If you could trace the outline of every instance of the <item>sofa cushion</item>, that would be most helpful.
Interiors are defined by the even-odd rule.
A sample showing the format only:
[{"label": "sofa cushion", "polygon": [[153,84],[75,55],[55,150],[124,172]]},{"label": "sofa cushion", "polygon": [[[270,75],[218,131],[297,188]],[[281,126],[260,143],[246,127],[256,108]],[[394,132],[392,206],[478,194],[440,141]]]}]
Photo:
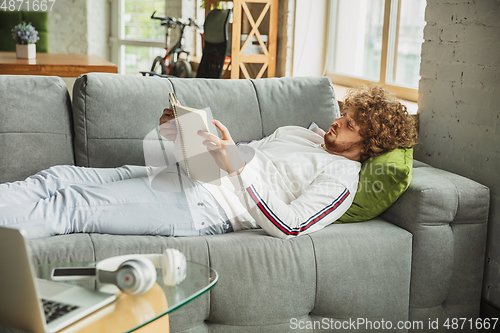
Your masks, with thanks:
[{"label": "sofa cushion", "polygon": [[[186,256],[187,260],[210,266],[209,249],[207,245],[206,237],[201,236],[193,237],[173,237],[151,236],[132,236],[100,234],[90,234],[95,251],[96,260],[100,260],[114,256],[129,254],[140,254],[161,253],[167,248],[174,248],[179,250]],[[169,314],[171,323],[170,328],[171,332],[181,331],[194,326],[202,324],[209,314],[210,302],[210,292],[208,292]],[[206,236],[209,238],[214,236]]]},{"label": "sofa cushion", "polygon": [[334,119],[340,117],[340,112],[333,88],[330,81],[327,77],[300,77],[288,78],[274,78],[263,80],[251,80],[257,94],[262,120],[262,130],[264,136],[270,135],[279,127],[289,125],[308,127],[312,120],[322,128],[327,128],[333,123]]},{"label": "sofa cushion", "polygon": [[60,77],[17,75],[0,75],[0,99],[1,103],[0,112],[0,183],[11,181],[21,180],[53,165],[74,164],[72,141],[71,103],[66,85]]},{"label": "sofa cushion", "polygon": [[[221,273],[218,283],[211,292],[211,308],[209,321],[214,324],[220,324],[233,327],[238,326],[248,326],[259,321],[263,325],[274,325],[288,323],[290,317],[299,318],[308,314],[314,306],[316,287],[316,264],[314,248],[309,237],[298,237],[292,240],[285,240],[273,237],[267,236],[263,230],[251,230],[234,232],[229,234],[206,237],[210,250],[210,261],[213,268]],[[269,331],[263,328],[262,332]]]},{"label": "sofa cushion", "polygon": [[[135,253],[160,253],[167,247],[176,248],[186,254],[187,259],[209,265],[219,273],[219,281],[210,291],[172,313],[170,319],[171,331],[206,331],[208,327],[216,331],[243,332],[251,328],[262,331],[287,331],[291,326],[290,318],[307,321],[327,319],[342,320],[360,317],[376,320],[382,318],[393,320],[405,320],[408,316],[409,283],[411,263],[411,234],[381,219],[360,224],[330,225],[320,232],[284,240],[268,236],[260,229],[239,231],[222,235],[191,237],[131,236],[90,234],[97,261],[111,256]],[[254,327],[255,322],[262,326]]]},{"label": "sofa cushion", "polygon": [[[313,315],[338,321],[360,318],[372,320],[389,320],[395,323],[402,318],[408,318],[408,305],[410,294],[410,284],[412,249],[412,235],[407,231],[397,227],[381,218],[377,218],[363,223],[330,225],[319,232],[314,232],[309,235],[313,242],[316,262],[321,264],[316,265],[316,300]],[[396,327],[392,331],[397,332]]]},{"label": "sofa cushion", "polygon": [[406,190],[410,184],[412,176],[413,158],[413,148],[408,149],[396,149],[376,157],[369,158],[363,164],[359,179],[358,188],[353,203],[346,213],[337,221],[341,222],[355,222],[366,221],[379,215],[391,206]]},{"label": "sofa cushion", "polygon": [[81,75],[75,82],[73,89],[73,105],[75,136],[75,157],[77,165],[88,167],[117,167],[127,164],[144,165],[143,140],[148,133],[158,125],[162,110],[168,105],[168,93],[173,91],[170,81],[158,78],[125,76],[117,74],[95,73]]},{"label": "sofa cushion", "polygon": [[93,244],[89,234],[81,233],[76,234],[61,235],[43,238],[34,239],[29,241],[29,246],[31,250],[33,262],[37,265],[41,264],[94,261],[95,260],[95,256]]},{"label": "sofa cushion", "polygon": [[196,108],[200,108],[210,107],[212,113],[214,118],[220,120],[229,130],[233,139],[235,142],[248,141],[262,137],[261,115],[259,109],[259,102],[256,95],[254,87],[249,80],[232,80],[200,79],[186,80],[174,78],[170,79],[179,102],[183,105]]},{"label": "sofa cushion", "polygon": [[[94,261],[95,257],[94,248],[89,234],[78,233],[80,234],[75,234],[61,235],[49,237],[30,240],[28,244],[31,251],[33,263],[35,264],[36,276],[45,279],[50,279],[52,269],[52,265],[47,265],[49,264],[75,262],[73,263]],[[88,280],[78,282],[80,286],[91,288],[95,288],[95,281]],[[77,264],[75,266],[81,266]],[[0,332],[2,332],[1,327]]]},{"label": "sofa cushion", "polygon": [[448,318],[476,318],[479,313],[484,260],[490,199],[489,188],[464,177],[419,163],[413,170],[412,184],[396,203],[380,216],[398,226],[407,230],[413,234],[412,269],[410,311],[410,320],[427,320],[431,317],[443,322]]},{"label": "sofa cushion", "polygon": [[339,114],[338,107],[333,89],[328,78],[292,78],[252,80],[226,80],[135,77],[105,73],[91,73],[82,75],[76,80],[73,90],[73,105],[75,136],[75,157],[77,165],[89,167],[115,167],[127,164],[144,165],[143,141],[158,125],[158,121],[163,109],[169,105],[168,92],[174,92],[181,104],[195,108],[210,107],[214,118],[220,120],[230,131],[235,142],[248,141],[271,134],[278,127],[288,125],[307,126],[312,120],[319,124],[329,126]]}]

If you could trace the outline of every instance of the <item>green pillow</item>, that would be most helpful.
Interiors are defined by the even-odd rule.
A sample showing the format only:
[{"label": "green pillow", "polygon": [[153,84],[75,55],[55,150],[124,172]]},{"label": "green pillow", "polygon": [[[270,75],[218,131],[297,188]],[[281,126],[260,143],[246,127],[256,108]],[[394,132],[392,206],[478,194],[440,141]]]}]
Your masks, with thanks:
[{"label": "green pillow", "polygon": [[412,178],[413,154],[413,148],[407,149],[397,149],[369,159],[363,162],[359,180],[358,187],[353,203],[346,213],[334,223],[351,222],[359,222],[369,220],[381,214],[393,204],[406,190],[409,186]]}]

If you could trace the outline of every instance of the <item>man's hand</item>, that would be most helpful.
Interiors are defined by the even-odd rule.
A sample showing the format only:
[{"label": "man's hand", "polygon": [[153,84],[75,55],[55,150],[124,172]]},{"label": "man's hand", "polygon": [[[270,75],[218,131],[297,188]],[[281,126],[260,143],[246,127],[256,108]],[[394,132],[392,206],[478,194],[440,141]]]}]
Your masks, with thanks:
[{"label": "man's hand", "polygon": [[214,135],[200,130],[197,134],[207,139],[202,143],[205,145],[219,167],[228,172],[229,176],[234,176],[240,174],[243,170],[245,163],[241,157],[233,140],[227,128],[220,122],[216,120],[212,120],[212,123],[218,128],[221,133],[222,137],[221,139]]},{"label": "man's hand", "polygon": [[162,136],[171,141],[175,141],[176,135],[177,137],[177,130],[174,118],[173,110],[168,108],[165,108],[162,115],[159,120],[159,131]]}]

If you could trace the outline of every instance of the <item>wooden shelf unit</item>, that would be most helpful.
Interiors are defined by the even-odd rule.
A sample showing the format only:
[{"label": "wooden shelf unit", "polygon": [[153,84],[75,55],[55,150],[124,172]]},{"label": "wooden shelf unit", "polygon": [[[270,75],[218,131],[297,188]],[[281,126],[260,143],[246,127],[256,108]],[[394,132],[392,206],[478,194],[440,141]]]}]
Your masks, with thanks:
[{"label": "wooden shelf unit", "polygon": [[[231,79],[237,79],[241,78],[240,71],[244,79],[255,78],[262,78],[267,69],[267,77],[274,77],[276,69],[277,36],[278,24],[278,0],[223,0],[224,1],[233,1],[232,49],[231,52]],[[254,35],[263,51],[263,54],[244,54],[244,52],[252,40]],[[267,44],[264,42],[259,29],[267,13],[269,13],[269,24]],[[242,23],[245,16],[249,23],[251,28],[243,45],[241,45]],[[264,6],[256,21],[247,4],[258,3],[265,5]],[[256,75],[251,75],[247,64],[262,64],[262,66]],[[213,7],[218,0],[205,0],[205,16]]]}]

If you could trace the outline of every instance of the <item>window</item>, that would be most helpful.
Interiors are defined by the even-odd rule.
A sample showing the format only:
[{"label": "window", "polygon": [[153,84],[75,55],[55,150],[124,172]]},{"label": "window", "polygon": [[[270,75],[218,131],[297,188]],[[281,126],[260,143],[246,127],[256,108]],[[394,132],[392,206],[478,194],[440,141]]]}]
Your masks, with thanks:
[{"label": "window", "polygon": [[349,86],[357,85],[370,81],[386,84],[402,98],[413,101],[417,101],[421,45],[423,41],[424,15],[426,0],[331,0],[330,7],[329,47],[327,65],[328,74],[333,83]]},{"label": "window", "polygon": [[[167,16],[176,18],[185,17],[190,17],[196,20],[196,17],[204,18],[204,9],[200,8],[201,0],[112,0],[112,20],[111,39],[112,61],[117,64],[119,73],[123,74],[140,75],[140,71],[149,71],[155,57],[165,55],[165,28],[161,26],[159,21],[150,18],[152,13],[156,11],[155,16],[163,17]],[[196,37],[199,32],[187,28],[185,32],[185,48],[194,55],[197,48],[196,43]],[[172,30],[171,41],[176,41],[178,37],[178,31]]]},{"label": "window", "polygon": [[138,75],[140,71],[148,71],[154,59],[157,55],[164,55],[165,37],[164,28],[157,21],[150,18],[152,13],[156,11],[156,15],[161,16],[165,16],[165,0],[114,0],[112,3],[112,13],[113,17],[111,42],[112,46],[112,61],[117,64],[119,73]]}]

